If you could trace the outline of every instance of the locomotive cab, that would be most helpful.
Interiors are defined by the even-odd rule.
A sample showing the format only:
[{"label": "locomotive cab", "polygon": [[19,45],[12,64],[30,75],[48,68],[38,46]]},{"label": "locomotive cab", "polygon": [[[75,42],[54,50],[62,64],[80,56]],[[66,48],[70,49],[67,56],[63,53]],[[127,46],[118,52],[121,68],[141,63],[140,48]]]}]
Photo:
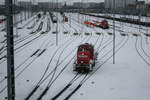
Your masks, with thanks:
[{"label": "locomotive cab", "polygon": [[108,21],[107,20],[103,20],[100,24],[100,28],[101,27],[104,29],[108,29],[109,27]]},{"label": "locomotive cab", "polygon": [[90,44],[86,43],[81,45],[78,47],[77,53],[77,57],[76,60],[74,64],[74,71],[77,71],[79,73],[88,73],[93,70],[93,68],[95,65],[96,56],[94,52],[94,46]]}]

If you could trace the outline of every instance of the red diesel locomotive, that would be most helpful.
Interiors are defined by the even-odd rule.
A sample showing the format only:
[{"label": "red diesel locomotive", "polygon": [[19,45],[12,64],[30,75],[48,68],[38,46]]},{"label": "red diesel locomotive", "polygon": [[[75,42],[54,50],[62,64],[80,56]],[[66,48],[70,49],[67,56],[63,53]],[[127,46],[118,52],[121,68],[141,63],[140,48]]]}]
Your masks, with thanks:
[{"label": "red diesel locomotive", "polygon": [[95,53],[94,48],[94,46],[90,44],[86,43],[85,44],[81,44],[78,48],[77,52],[77,56],[76,60],[74,64],[74,71],[77,71],[79,73],[87,73],[93,70],[94,65],[95,67],[95,62],[97,57],[97,53]]},{"label": "red diesel locomotive", "polygon": [[108,21],[106,20],[102,20],[101,22],[97,22],[97,27],[100,27],[104,29],[108,29],[109,27]]}]

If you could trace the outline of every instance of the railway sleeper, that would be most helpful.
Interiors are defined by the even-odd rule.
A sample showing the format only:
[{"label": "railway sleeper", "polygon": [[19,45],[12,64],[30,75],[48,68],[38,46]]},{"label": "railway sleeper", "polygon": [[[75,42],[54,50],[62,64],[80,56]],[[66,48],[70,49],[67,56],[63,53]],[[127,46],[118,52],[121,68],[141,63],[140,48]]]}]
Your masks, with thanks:
[{"label": "railway sleeper", "polygon": [[46,34],[48,32],[44,31],[46,32],[43,31],[39,34]]},{"label": "railway sleeper", "polygon": [[77,33],[73,33],[73,35],[79,35],[79,33],[75,32]]},{"label": "railway sleeper", "polygon": [[91,35],[91,33],[85,32],[87,33],[83,33],[86,35]]},{"label": "railway sleeper", "polygon": [[128,36],[128,34],[121,33],[120,35],[123,36]]},{"label": "railway sleeper", "polygon": [[104,33],[96,32],[97,35],[102,35]]},{"label": "railway sleeper", "polygon": [[140,36],[140,34],[131,34],[136,37]]},{"label": "railway sleeper", "polygon": [[56,34],[58,32],[54,31],[53,30],[52,34]]},{"label": "railway sleeper", "polygon": [[32,29],[34,27],[30,26],[32,27],[27,27],[27,29]]},{"label": "railway sleeper", "polygon": [[33,34],[37,32],[35,31],[33,31],[28,34]]},{"label": "railway sleeper", "polygon": [[16,29],[23,29],[23,27],[19,27]]},{"label": "railway sleeper", "polygon": [[150,37],[150,34],[144,34],[145,36]]},{"label": "railway sleeper", "polygon": [[111,35],[113,34],[109,32],[106,34]]},{"label": "railway sleeper", "polygon": [[66,34],[70,33],[67,31],[62,32],[65,34]]}]

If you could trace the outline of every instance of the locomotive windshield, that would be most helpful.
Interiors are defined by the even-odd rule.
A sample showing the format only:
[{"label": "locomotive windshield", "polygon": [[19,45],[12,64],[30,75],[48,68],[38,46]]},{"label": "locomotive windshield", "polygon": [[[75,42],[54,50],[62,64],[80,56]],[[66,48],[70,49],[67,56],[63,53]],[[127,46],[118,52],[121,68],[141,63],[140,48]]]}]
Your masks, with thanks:
[{"label": "locomotive windshield", "polygon": [[83,46],[79,46],[78,51],[83,52],[88,51],[92,52],[93,51],[93,47],[92,47],[88,45],[81,45]]},{"label": "locomotive windshield", "polygon": [[79,47],[78,51],[84,52],[88,50],[85,49],[87,48]]}]

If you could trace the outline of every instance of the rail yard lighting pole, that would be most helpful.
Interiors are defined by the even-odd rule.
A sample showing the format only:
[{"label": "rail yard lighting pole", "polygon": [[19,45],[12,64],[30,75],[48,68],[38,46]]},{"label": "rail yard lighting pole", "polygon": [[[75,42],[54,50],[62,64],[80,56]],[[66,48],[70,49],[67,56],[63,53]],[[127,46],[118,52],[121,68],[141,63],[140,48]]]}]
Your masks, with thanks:
[{"label": "rail yard lighting pole", "polygon": [[56,12],[57,19],[56,28],[56,46],[58,46],[58,0],[56,2],[56,7],[57,5],[56,10],[57,14]]},{"label": "rail yard lighting pole", "polygon": [[69,19],[70,26],[71,28],[71,13],[70,11],[69,15],[70,21]]},{"label": "rail yard lighting pole", "polygon": [[113,64],[115,64],[115,36],[116,38],[115,33],[115,0],[113,0]]},{"label": "rail yard lighting pole", "polygon": [[6,14],[7,22],[6,20],[7,26],[7,91],[8,95],[7,93],[8,96],[8,98],[7,96],[8,100],[15,100],[15,78],[14,63],[14,50],[13,35],[13,1],[11,0],[6,0],[5,3],[7,11]]}]

